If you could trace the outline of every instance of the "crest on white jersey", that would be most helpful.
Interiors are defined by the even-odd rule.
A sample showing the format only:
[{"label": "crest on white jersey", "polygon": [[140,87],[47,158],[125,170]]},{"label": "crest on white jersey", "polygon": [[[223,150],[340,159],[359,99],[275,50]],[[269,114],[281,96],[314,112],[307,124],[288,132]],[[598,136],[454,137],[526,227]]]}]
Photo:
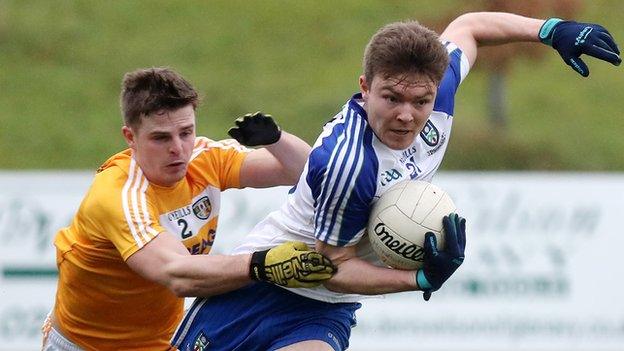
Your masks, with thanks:
[{"label": "crest on white jersey", "polygon": [[433,123],[429,120],[428,120],[425,125],[423,129],[420,133],[421,138],[424,140],[427,145],[431,146],[435,146],[438,144],[439,140],[439,135],[440,135],[438,130]]}]

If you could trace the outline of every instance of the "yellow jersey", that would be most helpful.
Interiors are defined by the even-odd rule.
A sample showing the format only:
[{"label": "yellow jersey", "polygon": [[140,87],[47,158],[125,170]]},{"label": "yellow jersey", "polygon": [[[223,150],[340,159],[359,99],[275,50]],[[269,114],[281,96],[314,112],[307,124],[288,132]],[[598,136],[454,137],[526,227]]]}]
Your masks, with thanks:
[{"label": "yellow jersey", "polygon": [[125,261],[164,230],[177,236],[191,254],[208,254],[214,241],[220,204],[220,192],[228,188],[238,188],[241,164],[249,150],[230,140],[217,142],[203,137],[197,137],[186,177],[170,188],[150,184],[128,150],[115,154],[100,167],[70,226],[59,231],[55,239],[59,277],[54,313],[57,325],[63,335],[86,350],[167,350],[172,335],[183,314],[184,299],[177,297],[167,287],[143,278],[130,269]]}]

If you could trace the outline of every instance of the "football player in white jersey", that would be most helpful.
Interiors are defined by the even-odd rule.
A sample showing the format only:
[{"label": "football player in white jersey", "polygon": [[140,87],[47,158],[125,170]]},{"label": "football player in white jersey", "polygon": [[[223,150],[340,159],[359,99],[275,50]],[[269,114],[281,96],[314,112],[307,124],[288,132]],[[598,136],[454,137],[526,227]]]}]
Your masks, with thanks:
[{"label": "football player in white jersey", "polygon": [[306,289],[285,289],[272,285],[257,283],[227,294],[196,300],[172,341],[173,346],[182,350],[201,349],[224,350],[343,350],[347,348],[351,328],[355,323],[355,313],[363,296],[414,290],[422,290],[426,300],[448,279],[463,261],[465,242],[465,220],[453,213],[443,219],[447,244],[445,250],[437,250],[434,235],[427,235],[423,269],[415,271],[389,269],[378,262],[364,237],[370,209],[375,200],[391,186],[404,179],[431,180],[440,165],[447,146],[453,121],[455,93],[476,59],[478,46],[522,41],[543,43],[556,49],[567,64],[584,77],[590,72],[579,56],[585,53],[618,66],[621,61],[618,48],[610,34],[599,25],[556,19],[541,20],[504,13],[467,13],[452,21],[440,36],[415,22],[392,23],[380,29],[368,43],[364,56],[364,71],[359,80],[359,91],[325,127],[315,144],[299,181],[284,205],[257,225],[235,253],[244,253],[262,250],[289,240],[303,241],[325,254],[339,267],[337,273],[321,287]]}]

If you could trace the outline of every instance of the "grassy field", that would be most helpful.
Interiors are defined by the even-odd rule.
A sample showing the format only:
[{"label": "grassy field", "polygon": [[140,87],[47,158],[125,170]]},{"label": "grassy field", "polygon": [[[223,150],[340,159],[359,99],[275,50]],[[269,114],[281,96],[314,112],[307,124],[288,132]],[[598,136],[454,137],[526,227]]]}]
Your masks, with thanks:
[{"label": "grassy field", "polygon": [[[94,169],[111,154],[125,147],[120,133],[121,121],[118,98],[121,77],[127,71],[146,66],[170,66],[181,72],[201,91],[204,101],[198,115],[198,133],[215,139],[224,138],[233,119],[244,113],[262,110],[276,116],[284,128],[312,142],[322,126],[356,90],[363,47],[377,28],[390,21],[413,18],[428,24],[453,15],[460,1],[282,1],[272,0],[261,2],[232,0],[224,1],[14,1],[0,0],[0,169]],[[623,171],[624,119],[621,112],[624,99],[624,70],[589,58],[591,77],[584,79],[572,72],[552,49],[542,47],[543,58],[538,61],[520,57],[510,68],[506,77],[506,90],[509,118],[506,129],[492,125],[487,116],[486,98],[488,75],[479,62],[460,89],[456,110],[456,123],[443,169],[515,169]],[[581,1],[582,8],[575,18],[603,23],[624,44],[624,2],[617,0]],[[484,0],[462,5],[462,10],[485,10]],[[543,13],[544,18],[557,13]]]}]

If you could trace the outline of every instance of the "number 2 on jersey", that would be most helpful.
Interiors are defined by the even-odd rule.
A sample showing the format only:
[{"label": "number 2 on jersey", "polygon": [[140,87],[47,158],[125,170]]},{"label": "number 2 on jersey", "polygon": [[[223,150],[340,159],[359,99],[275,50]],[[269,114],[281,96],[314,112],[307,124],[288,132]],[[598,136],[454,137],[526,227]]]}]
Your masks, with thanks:
[{"label": "number 2 on jersey", "polygon": [[186,239],[192,236],[193,234],[191,230],[188,230],[188,223],[186,220],[182,219],[178,219],[177,224],[182,227],[181,236],[182,239]]}]

